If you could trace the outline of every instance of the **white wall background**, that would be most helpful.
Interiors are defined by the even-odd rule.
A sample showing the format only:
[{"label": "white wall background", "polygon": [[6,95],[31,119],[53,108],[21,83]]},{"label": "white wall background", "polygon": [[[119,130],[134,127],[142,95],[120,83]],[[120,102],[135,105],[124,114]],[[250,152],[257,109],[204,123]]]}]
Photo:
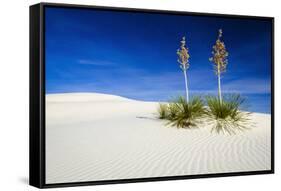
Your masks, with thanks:
[{"label": "white wall background", "polygon": [[[28,63],[29,57],[29,5],[40,2],[36,0],[13,0],[8,1],[1,1],[0,10],[0,119],[0,190],[9,191],[37,190],[35,188],[28,186],[28,109],[29,105],[28,100],[29,85],[28,83],[29,67]],[[279,82],[281,82],[281,70],[279,53],[281,44],[280,40],[281,15],[279,1],[275,0],[234,0],[230,1],[222,0],[214,0],[210,1],[204,0],[99,0],[53,0],[53,2],[96,5],[160,9],[179,10],[197,12],[201,12],[271,16],[275,16],[275,50],[276,114],[276,174],[272,175],[263,175],[236,177],[219,178],[155,182],[111,185],[53,189],[51,190],[83,190],[115,191],[142,190],[197,190],[195,191],[206,190],[227,191],[248,190],[263,191],[281,187],[280,158],[281,134],[280,136],[281,121],[279,116],[281,112],[280,101],[281,92]]]}]

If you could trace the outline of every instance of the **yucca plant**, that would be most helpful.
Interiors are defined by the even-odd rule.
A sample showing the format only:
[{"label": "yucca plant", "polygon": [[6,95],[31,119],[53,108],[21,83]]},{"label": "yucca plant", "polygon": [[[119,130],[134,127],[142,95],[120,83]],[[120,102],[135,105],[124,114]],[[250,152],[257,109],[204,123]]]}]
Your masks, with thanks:
[{"label": "yucca plant", "polygon": [[206,99],[208,107],[208,118],[215,122],[215,124],[213,128],[217,133],[224,132],[231,134],[236,132],[236,130],[240,130],[247,129],[249,119],[248,115],[251,113],[239,111],[241,106],[245,100],[239,95],[232,95],[227,98],[229,99],[224,100],[222,95],[221,86],[221,76],[226,70],[228,62],[227,57],[229,56],[224,43],[222,40],[222,29],[219,29],[218,37],[214,46],[213,45],[212,57],[208,59],[214,63],[214,69],[217,76],[218,82],[218,97],[208,96]]},{"label": "yucca plant", "polygon": [[198,123],[200,123],[206,113],[206,110],[203,103],[202,99],[198,97],[192,98],[188,103],[184,97],[179,97],[178,99],[173,102],[169,104],[169,112],[170,110],[168,117],[169,122],[168,124],[175,126],[179,128],[193,128],[198,127]]},{"label": "yucca plant", "polygon": [[221,100],[214,96],[207,96],[206,99],[208,107],[208,111],[207,114],[209,121],[210,121],[214,124],[212,130],[212,131],[216,131],[218,133],[223,133],[234,134],[237,132],[236,131],[248,129],[249,125],[249,117],[250,113],[245,111],[240,110],[243,103],[244,103],[245,99],[243,98],[238,94],[233,94]]},{"label": "yucca plant", "polygon": [[209,60],[214,63],[214,69],[218,79],[218,95],[220,103],[222,103],[221,82],[221,77],[222,73],[226,71],[226,67],[228,63],[227,56],[228,58],[228,53],[226,50],[226,48],[224,43],[222,40],[222,29],[219,29],[219,32],[218,37],[214,46],[213,47],[212,56]]},{"label": "yucca plant", "polygon": [[180,68],[181,68],[184,74],[185,83],[186,97],[186,101],[189,102],[189,98],[188,85],[188,81],[187,70],[189,67],[189,60],[190,56],[189,54],[189,50],[186,46],[186,41],[184,36],[181,41],[180,40],[181,44],[180,49],[177,50],[178,60],[177,60],[180,64]]}]

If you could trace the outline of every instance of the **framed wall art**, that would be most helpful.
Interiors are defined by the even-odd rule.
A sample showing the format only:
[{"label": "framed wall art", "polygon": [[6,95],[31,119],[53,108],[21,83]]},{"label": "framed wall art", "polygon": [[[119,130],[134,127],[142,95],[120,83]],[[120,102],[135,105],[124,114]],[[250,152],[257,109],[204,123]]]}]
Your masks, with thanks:
[{"label": "framed wall art", "polygon": [[274,173],[274,19],[269,17],[248,16],[154,10],[43,3],[30,6],[30,185],[42,188],[69,186],[168,180],[262,174]]}]

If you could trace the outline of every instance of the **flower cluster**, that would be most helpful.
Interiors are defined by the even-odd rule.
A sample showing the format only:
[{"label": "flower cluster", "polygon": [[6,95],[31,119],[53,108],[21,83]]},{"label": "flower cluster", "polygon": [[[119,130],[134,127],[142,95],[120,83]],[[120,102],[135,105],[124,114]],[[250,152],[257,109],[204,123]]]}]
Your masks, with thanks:
[{"label": "flower cluster", "polygon": [[228,62],[227,58],[228,56],[228,52],[226,50],[224,42],[221,40],[222,34],[222,29],[219,30],[219,35],[217,41],[216,39],[216,43],[213,47],[213,51],[212,52],[213,56],[208,59],[215,64],[215,71],[217,75],[221,74],[221,73],[226,71],[226,67]]},{"label": "flower cluster", "polygon": [[190,56],[188,51],[189,51],[187,47],[186,48],[186,44],[185,37],[183,37],[181,41],[181,45],[180,49],[177,50],[178,60],[178,61],[180,64],[180,68],[185,71],[186,70],[189,68],[189,60]]}]

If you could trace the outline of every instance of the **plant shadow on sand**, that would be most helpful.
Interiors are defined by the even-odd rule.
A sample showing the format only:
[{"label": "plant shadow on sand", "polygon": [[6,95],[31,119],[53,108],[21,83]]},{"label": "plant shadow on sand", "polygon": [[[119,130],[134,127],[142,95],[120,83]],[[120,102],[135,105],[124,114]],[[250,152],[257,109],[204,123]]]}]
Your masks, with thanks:
[{"label": "plant shadow on sand", "polygon": [[139,119],[143,119],[154,120],[159,121],[159,118],[155,117],[139,116],[137,116],[135,117]]}]

